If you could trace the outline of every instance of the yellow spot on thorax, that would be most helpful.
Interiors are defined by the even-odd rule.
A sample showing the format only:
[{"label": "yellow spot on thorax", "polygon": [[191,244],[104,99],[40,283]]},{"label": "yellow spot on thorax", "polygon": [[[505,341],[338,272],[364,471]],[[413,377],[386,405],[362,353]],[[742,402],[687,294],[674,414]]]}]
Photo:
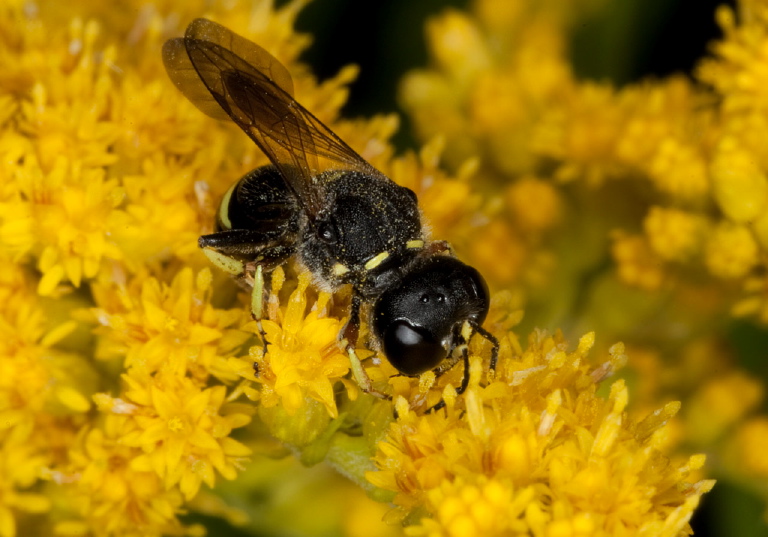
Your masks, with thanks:
[{"label": "yellow spot on thorax", "polygon": [[349,270],[348,268],[340,263],[336,263],[333,267],[332,270],[334,275],[337,276],[341,276],[348,272]]},{"label": "yellow spot on thorax", "polygon": [[410,249],[421,248],[424,246],[424,241],[420,239],[415,239],[417,240],[411,240],[406,243],[406,248]]},{"label": "yellow spot on thorax", "polygon": [[377,267],[382,262],[389,257],[389,253],[386,251],[380,253],[366,262],[364,266],[365,270],[371,270]]}]

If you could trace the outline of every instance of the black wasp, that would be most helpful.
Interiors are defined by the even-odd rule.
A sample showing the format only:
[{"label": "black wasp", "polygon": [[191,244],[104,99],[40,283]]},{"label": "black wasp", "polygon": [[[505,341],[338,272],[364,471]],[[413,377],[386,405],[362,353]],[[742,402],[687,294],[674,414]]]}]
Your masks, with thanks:
[{"label": "black wasp", "polygon": [[188,26],[184,37],[166,41],[163,50],[164,64],[173,82],[189,100],[210,117],[233,120],[268,157],[273,164],[253,170],[232,186],[223,198],[218,213],[215,233],[199,237],[199,245],[216,265],[240,278],[253,279],[252,312],[257,322],[261,319],[265,274],[294,256],[313,273],[316,283],[332,291],[346,284],[352,287],[350,319],[341,332],[356,380],[365,392],[389,398],[373,388],[355,352],[363,304],[369,305],[374,344],[403,375],[414,376],[430,370],[441,375],[463,357],[465,372],[459,392],[465,391],[468,380],[468,355],[466,344],[475,331],[493,343],[491,365],[494,369],[498,352],[498,340],[481,327],[489,308],[488,288],[478,271],[453,257],[447,243],[426,238],[414,191],[398,185],[375,169],[293,98],[293,82],[287,69],[264,49],[210,20],[196,19]]}]

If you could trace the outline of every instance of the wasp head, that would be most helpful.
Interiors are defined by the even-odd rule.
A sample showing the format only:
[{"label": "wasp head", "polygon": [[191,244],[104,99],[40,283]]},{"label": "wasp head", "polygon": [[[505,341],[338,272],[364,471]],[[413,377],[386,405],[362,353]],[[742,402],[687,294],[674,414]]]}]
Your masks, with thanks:
[{"label": "wasp head", "polygon": [[383,293],[374,303],[372,313],[372,329],[390,363],[402,373],[411,377],[437,367],[461,341],[461,330],[465,321],[479,326],[486,317],[489,306],[489,295],[487,285],[478,271],[454,258],[446,256],[434,256],[419,261],[405,275],[400,282]]}]

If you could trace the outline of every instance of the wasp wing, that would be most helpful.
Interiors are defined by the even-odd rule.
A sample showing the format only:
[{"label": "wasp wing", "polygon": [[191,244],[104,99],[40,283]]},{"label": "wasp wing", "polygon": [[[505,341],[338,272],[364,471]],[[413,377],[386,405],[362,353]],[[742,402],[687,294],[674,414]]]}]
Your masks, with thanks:
[{"label": "wasp wing", "polygon": [[203,112],[217,119],[231,119],[249,136],[278,168],[308,214],[315,214],[322,206],[321,197],[312,181],[318,174],[331,169],[355,170],[370,174],[380,174],[319,120],[292,98],[292,80],[286,68],[263,48],[235,34],[221,25],[205,19],[197,19],[188,26],[184,37],[167,41],[163,49],[164,63],[171,79],[187,98]]}]

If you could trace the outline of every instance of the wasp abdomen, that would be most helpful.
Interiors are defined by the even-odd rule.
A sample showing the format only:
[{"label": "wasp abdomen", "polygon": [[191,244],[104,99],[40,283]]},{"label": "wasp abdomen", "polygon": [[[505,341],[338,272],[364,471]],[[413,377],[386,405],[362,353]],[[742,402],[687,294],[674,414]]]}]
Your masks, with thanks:
[{"label": "wasp abdomen", "polygon": [[246,175],[226,193],[220,206],[217,221],[217,232],[232,229],[245,229],[258,231],[266,236],[278,237],[287,233],[296,233],[299,226],[299,209],[297,201],[276,167],[270,165],[253,170]]}]

